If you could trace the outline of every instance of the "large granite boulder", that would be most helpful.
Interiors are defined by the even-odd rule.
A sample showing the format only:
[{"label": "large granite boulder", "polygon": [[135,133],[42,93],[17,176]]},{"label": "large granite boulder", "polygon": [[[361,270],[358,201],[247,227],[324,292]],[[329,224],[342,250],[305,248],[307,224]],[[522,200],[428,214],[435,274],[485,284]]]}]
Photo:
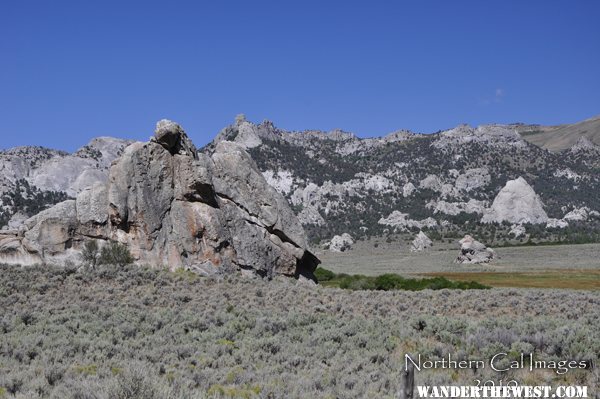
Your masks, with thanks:
[{"label": "large granite boulder", "polygon": [[468,264],[488,263],[497,257],[496,253],[492,249],[487,247],[482,243],[476,240],[471,235],[465,235],[465,237],[459,241],[461,247],[459,256],[456,258],[455,263]]},{"label": "large granite boulder", "polygon": [[267,183],[253,161],[243,148],[231,142],[220,142],[211,156],[199,153],[181,127],[174,122],[163,120],[157,124],[155,135],[149,143],[132,143],[111,167],[107,184],[97,183],[81,191],[75,200],[65,201],[27,220],[21,230],[4,232],[0,239],[0,262],[21,263],[64,261],[66,254],[76,256],[87,241],[96,239],[102,244],[112,240],[126,244],[138,263],[173,269],[185,268],[204,273],[223,273],[241,270],[268,277],[279,275],[313,278],[312,273],[320,261],[307,249],[303,228],[283,197]]},{"label": "large granite boulder", "polygon": [[419,231],[419,232],[415,238],[412,242],[410,250],[412,252],[422,252],[433,245],[432,241],[426,234],[421,231]]},{"label": "large granite boulder", "polygon": [[521,177],[508,181],[495,198],[490,208],[484,214],[481,221],[484,223],[501,223],[505,221],[514,224],[523,224],[527,223],[538,224],[545,224],[548,220],[548,216],[544,210],[542,201],[525,179]]},{"label": "large granite boulder", "polygon": [[329,244],[329,250],[333,252],[344,252],[350,249],[354,243],[354,239],[351,235],[347,233],[343,233],[342,235],[335,235],[331,240]]}]

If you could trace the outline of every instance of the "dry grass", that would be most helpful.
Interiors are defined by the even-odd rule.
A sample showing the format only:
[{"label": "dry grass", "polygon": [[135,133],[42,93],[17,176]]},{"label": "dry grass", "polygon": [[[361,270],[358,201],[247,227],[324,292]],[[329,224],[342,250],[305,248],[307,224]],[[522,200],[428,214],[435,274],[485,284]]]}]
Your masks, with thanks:
[{"label": "dry grass", "polygon": [[462,272],[446,272],[424,273],[423,276],[432,277],[444,277],[450,280],[457,281],[469,280],[493,287],[541,288],[555,288],[593,290],[600,290],[600,270],[553,270],[551,271],[541,271],[508,273],[504,272]]},{"label": "dry grass", "polygon": [[457,264],[453,263],[459,252],[458,243],[435,243],[431,249],[422,253],[410,253],[407,243],[387,243],[380,241],[376,249],[373,244],[378,240],[358,241],[349,252],[339,253],[324,251],[317,254],[322,261],[321,266],[336,273],[359,274],[373,276],[388,273],[394,273],[411,277],[415,274],[432,273],[476,273],[485,272],[500,273],[547,272],[555,271],[559,273],[567,268],[574,271],[593,270],[600,270],[600,244],[591,244],[506,247],[494,248],[500,258],[489,264],[471,265]]}]

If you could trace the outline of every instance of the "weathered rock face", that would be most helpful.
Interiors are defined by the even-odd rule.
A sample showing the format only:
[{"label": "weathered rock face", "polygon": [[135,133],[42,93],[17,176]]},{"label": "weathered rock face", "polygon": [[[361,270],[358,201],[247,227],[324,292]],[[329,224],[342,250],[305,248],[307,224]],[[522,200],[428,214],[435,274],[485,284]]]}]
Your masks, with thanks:
[{"label": "weathered rock face", "polygon": [[31,146],[14,148],[0,152],[0,229],[9,230],[18,230],[28,218],[43,209],[70,198],[74,198],[84,189],[98,182],[106,183],[111,163],[120,156],[123,150],[132,141],[107,137],[98,137],[72,154],[66,152]]},{"label": "weathered rock face", "polygon": [[581,207],[583,208],[576,208],[564,215],[563,220],[570,221],[585,221],[589,218],[590,209],[586,207]]},{"label": "weathered rock face", "polygon": [[421,231],[420,230],[418,234],[412,242],[410,250],[412,252],[422,252],[426,250],[427,248],[431,247],[433,243],[431,239],[425,234]]},{"label": "weathered rock face", "polygon": [[470,264],[487,263],[496,258],[496,253],[491,248],[487,248],[484,244],[476,240],[471,235],[465,235],[465,237],[458,242],[461,246],[461,251],[454,263]]},{"label": "weathered rock face", "polygon": [[353,237],[346,233],[341,234],[343,235],[335,235],[330,242],[329,250],[335,252],[343,252],[350,249],[354,243]]},{"label": "weathered rock face", "polygon": [[485,213],[482,219],[482,223],[499,223],[506,221],[510,223],[519,224],[530,223],[539,224],[548,222],[548,217],[543,208],[542,202],[531,186],[521,177],[516,179],[508,181],[503,189],[498,193],[491,206]]},{"label": "weathered rock face", "polygon": [[107,184],[98,183],[80,192],[75,200],[65,201],[29,219],[19,232],[7,231],[0,238],[0,262],[40,261],[50,263],[69,254],[75,256],[86,241],[94,239],[102,241],[116,240],[127,245],[137,262],[174,269],[183,267],[205,273],[227,272],[239,269],[249,270],[263,276],[283,275],[310,278],[319,261],[307,248],[304,231],[283,197],[267,183],[245,150],[231,142],[220,142],[212,156],[200,154],[178,124],[163,119],[158,123],[154,138],[150,142],[131,144],[112,166]]},{"label": "weathered rock face", "polygon": [[[117,159],[125,147],[129,145],[131,141],[106,137],[100,137],[93,140],[73,154],[66,154],[54,152],[45,155],[46,159],[38,159],[32,154],[24,154],[19,162],[28,162],[28,168],[26,172],[19,175],[26,179],[30,184],[44,191],[55,191],[64,192],[73,197],[83,189],[97,182],[106,182],[109,168],[112,162]],[[5,155],[6,161],[11,159]]]},{"label": "weathered rock face", "polygon": [[484,187],[491,181],[491,176],[490,176],[487,168],[474,168],[472,169],[467,169],[464,173],[457,176],[455,184],[456,189],[461,191],[468,192],[475,190],[479,188]]}]

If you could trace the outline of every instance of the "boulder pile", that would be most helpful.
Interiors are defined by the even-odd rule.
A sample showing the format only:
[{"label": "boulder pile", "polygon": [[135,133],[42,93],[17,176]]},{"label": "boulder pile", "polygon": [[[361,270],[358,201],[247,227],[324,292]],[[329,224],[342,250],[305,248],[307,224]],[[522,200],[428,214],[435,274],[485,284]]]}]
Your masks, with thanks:
[{"label": "boulder pile", "polygon": [[471,235],[465,235],[465,237],[459,241],[461,247],[459,256],[456,258],[455,263],[466,264],[471,264],[488,263],[497,257],[496,253],[492,249],[487,247],[482,243],[476,240]]}]

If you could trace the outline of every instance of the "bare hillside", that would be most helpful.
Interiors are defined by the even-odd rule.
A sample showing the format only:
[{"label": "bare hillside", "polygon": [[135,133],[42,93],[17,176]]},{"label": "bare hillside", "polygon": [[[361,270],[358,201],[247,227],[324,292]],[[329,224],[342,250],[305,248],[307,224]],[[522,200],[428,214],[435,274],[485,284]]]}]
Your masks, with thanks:
[{"label": "bare hillside", "polygon": [[529,142],[540,147],[545,148],[551,151],[555,152],[567,149],[576,144],[580,137],[585,137],[597,145],[600,145],[600,115],[594,117],[575,124],[568,124],[550,127],[540,126],[540,130],[529,130],[532,126],[528,126],[528,131],[522,133],[523,138]]}]

